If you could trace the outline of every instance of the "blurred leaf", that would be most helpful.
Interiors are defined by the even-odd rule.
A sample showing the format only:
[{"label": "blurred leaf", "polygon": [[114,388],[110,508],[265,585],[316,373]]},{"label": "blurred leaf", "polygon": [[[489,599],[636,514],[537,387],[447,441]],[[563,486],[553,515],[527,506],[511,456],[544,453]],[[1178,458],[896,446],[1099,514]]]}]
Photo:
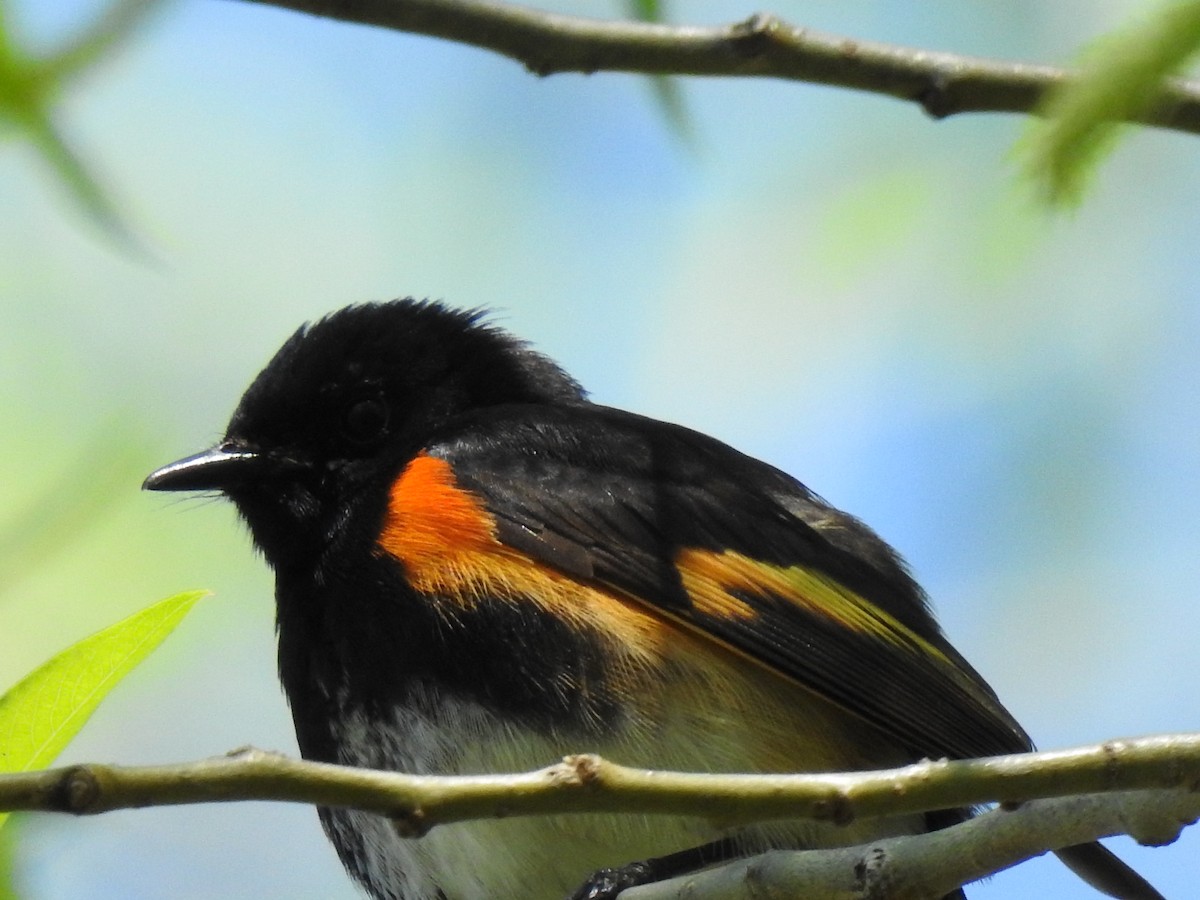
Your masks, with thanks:
[{"label": "blurred leaf", "polygon": [[110,57],[134,36],[152,11],[164,5],[163,0],[116,0],[108,8],[102,11],[95,21],[38,66],[49,80],[61,84]]},{"label": "blurred leaf", "polygon": [[89,442],[64,474],[31,503],[23,513],[0,529],[0,599],[11,584],[82,534],[119,499],[131,496],[131,485],[136,485],[145,466],[144,441],[132,434],[125,420],[115,419],[100,430],[98,436]]},{"label": "blurred leaf", "polygon": [[[649,76],[649,82],[656,101],[671,131],[683,142],[690,145],[694,137],[691,122],[687,110],[681,85],[678,79],[665,76]],[[641,21],[652,23],[660,23],[665,21],[665,4],[654,0],[627,0],[627,7],[631,16]]]},{"label": "blurred leaf", "polygon": [[19,900],[15,885],[14,859],[15,855],[18,829],[11,826],[7,828],[0,827],[0,900]]},{"label": "blurred leaf", "polygon": [[118,209],[80,154],[68,144],[54,120],[53,109],[55,102],[70,81],[108,57],[124,42],[130,38],[149,12],[161,0],[117,0],[60,50],[44,58],[37,58],[24,52],[18,43],[8,22],[4,0],[0,0],[0,124],[7,123],[32,143],[85,213],[111,237],[132,249],[131,233],[124,225]]},{"label": "blurred leaf", "polygon": [[[192,591],[169,597],[67,648],[27,676],[0,698],[0,772],[27,771],[49,765],[66,746],[112,689],[166,638],[206,591]],[[1,825],[7,814],[0,814]]]},{"label": "blurred leaf", "polygon": [[902,250],[919,230],[920,219],[927,214],[932,190],[928,176],[918,167],[897,168],[870,172],[843,187],[815,210],[816,221],[814,255],[822,264],[822,274],[829,276],[837,287],[845,289],[892,266],[886,254]]},{"label": "blurred leaf", "polygon": [[26,135],[85,213],[112,238],[132,249],[132,235],[124,223],[117,207],[86,164],[65,140],[49,117],[47,109],[33,109],[25,126]]},{"label": "blurred leaf", "polygon": [[1165,80],[1179,72],[1200,48],[1200,0],[1192,0],[1163,8],[1144,21],[1103,38],[1087,52],[1080,79],[1050,94],[1039,111],[1045,120],[1033,123],[1025,141],[1027,168],[1050,204],[1077,203],[1089,176],[1115,144],[1123,120],[1151,108]]},{"label": "blurred leaf", "polygon": [[684,143],[690,145],[694,139],[692,124],[687,108],[681,84],[678,79],[665,76],[651,76],[650,84],[657,103],[667,122],[669,129]]},{"label": "blurred leaf", "polygon": [[996,192],[982,192],[974,199],[978,206],[963,225],[969,251],[960,255],[957,262],[967,276],[981,285],[995,285],[1006,284],[1026,270],[1032,253],[1042,245],[1053,223],[1045,215],[1038,215],[1029,195],[1010,182],[1003,182]]},{"label": "blurred leaf", "polygon": [[653,0],[628,0],[628,5],[631,15],[642,21],[651,22],[662,22],[665,17],[664,4]]}]

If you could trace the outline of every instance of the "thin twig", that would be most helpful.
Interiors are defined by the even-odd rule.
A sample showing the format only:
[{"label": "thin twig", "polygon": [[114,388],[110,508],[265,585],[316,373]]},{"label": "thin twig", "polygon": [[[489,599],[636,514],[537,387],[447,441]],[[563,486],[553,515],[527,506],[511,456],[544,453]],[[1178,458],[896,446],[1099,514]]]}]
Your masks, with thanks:
[{"label": "thin twig", "polygon": [[[504,3],[455,0],[249,0],[326,17],[441,38],[489,50],[519,61],[534,74],[617,72],[668,75],[767,77],[849,88],[915,102],[936,119],[967,112],[1035,113],[1046,92],[1072,77],[1069,71],[1050,66],[1009,62],[918,49],[827,34],[789,24],[772,15],[757,15],[735,25],[712,27],[679,26],[631,21],[605,21],[541,11]],[[1153,106],[1130,121],[1173,130],[1200,133],[1200,82],[1173,79]]]}]

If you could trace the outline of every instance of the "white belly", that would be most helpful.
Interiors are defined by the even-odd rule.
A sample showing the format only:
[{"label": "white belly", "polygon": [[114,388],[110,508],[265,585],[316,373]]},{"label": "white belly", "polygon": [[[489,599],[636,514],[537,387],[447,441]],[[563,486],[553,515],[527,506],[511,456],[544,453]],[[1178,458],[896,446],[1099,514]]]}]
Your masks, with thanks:
[{"label": "white belly", "polygon": [[[401,838],[385,817],[339,809],[326,824],[331,836],[360,846],[359,863],[367,884],[388,886],[374,894],[380,900],[438,900],[440,890],[448,900],[494,900],[500,898],[562,900],[595,870],[693,847],[729,833],[717,825],[699,818],[614,814],[585,814],[484,820],[438,826],[419,839]],[[553,764],[569,753],[596,752],[619,763],[689,771],[760,771],[765,746],[797,742],[797,724],[759,687],[755,693],[761,717],[735,728],[709,727],[713,709],[701,695],[699,706],[657,710],[653,724],[635,725],[591,747],[516,727],[475,704],[445,695],[423,697],[421,711],[399,710],[387,724],[369,722],[360,715],[345,721],[338,736],[343,763],[423,774],[460,774],[522,772]],[[919,817],[898,823],[862,822],[847,830],[806,822],[780,823],[739,830],[752,849],[856,843],[881,835],[923,830]],[[795,771],[831,767],[813,759],[811,750],[796,761]],[[832,739],[827,721],[808,724]]]}]

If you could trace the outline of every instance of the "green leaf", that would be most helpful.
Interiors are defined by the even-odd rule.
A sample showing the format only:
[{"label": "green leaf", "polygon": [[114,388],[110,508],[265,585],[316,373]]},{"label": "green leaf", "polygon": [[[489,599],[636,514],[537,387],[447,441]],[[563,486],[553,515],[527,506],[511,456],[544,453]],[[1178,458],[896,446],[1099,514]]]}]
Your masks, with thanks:
[{"label": "green leaf", "polygon": [[48,80],[60,83],[88,70],[117,52],[136,35],[149,19],[149,15],[165,5],[164,0],[116,0],[100,14],[73,39],[69,41],[40,66]]},{"label": "green leaf", "polygon": [[665,17],[665,4],[654,0],[627,0],[627,7],[631,15],[639,20],[647,22],[662,22]]},{"label": "green leaf", "polygon": [[[0,699],[0,772],[25,771],[48,766],[73,738],[111,689],[152,652],[174,629],[206,591],[190,591],[167,598],[71,646],[25,677]],[[6,816],[0,813],[0,825]]]},{"label": "green leaf", "polygon": [[40,59],[26,53],[16,40],[0,1],[0,125],[8,124],[30,141],[82,209],[112,238],[125,245],[126,250],[137,250],[116,206],[82,157],[66,140],[54,117],[54,104],[69,82],[92,69],[134,35],[153,9],[161,5],[161,0],[116,0],[74,39],[55,53]]},{"label": "green leaf", "polygon": [[1166,79],[1180,72],[1200,49],[1200,0],[1166,6],[1147,19],[1101,39],[1087,53],[1080,77],[1050,94],[1039,111],[1046,119],[1033,125],[1025,142],[1027,169],[1051,204],[1078,202],[1089,175],[1115,145],[1121,122],[1135,117],[1152,107]]},{"label": "green leaf", "polygon": [[[694,138],[691,122],[684,99],[684,95],[678,79],[660,75],[649,76],[649,83],[657,103],[666,120],[671,131],[686,144],[691,144]],[[640,21],[651,23],[662,23],[666,18],[665,4],[656,0],[627,0],[627,8],[631,16]]]},{"label": "green leaf", "polygon": [[660,75],[650,76],[650,85],[656,101],[670,128],[677,138],[687,144],[694,142],[694,133],[681,85],[678,79]]},{"label": "green leaf", "polygon": [[37,116],[31,116],[25,124],[26,135],[82,210],[109,236],[130,250],[137,250],[131,233],[124,223],[118,208],[86,162],[70,145],[45,110],[37,110]]},{"label": "green leaf", "polygon": [[0,827],[0,900],[19,900],[15,884],[14,860],[15,858],[18,829],[11,826],[7,828]]}]

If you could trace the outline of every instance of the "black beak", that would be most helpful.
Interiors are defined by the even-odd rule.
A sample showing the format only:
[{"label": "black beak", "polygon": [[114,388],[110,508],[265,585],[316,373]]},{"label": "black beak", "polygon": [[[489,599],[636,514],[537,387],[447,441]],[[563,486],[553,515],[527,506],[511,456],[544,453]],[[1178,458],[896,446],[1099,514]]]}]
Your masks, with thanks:
[{"label": "black beak", "polygon": [[267,472],[280,469],[279,461],[228,441],[209,449],[171,463],[151,473],[143,482],[142,489],[157,491],[194,491],[231,489],[256,479]]}]

